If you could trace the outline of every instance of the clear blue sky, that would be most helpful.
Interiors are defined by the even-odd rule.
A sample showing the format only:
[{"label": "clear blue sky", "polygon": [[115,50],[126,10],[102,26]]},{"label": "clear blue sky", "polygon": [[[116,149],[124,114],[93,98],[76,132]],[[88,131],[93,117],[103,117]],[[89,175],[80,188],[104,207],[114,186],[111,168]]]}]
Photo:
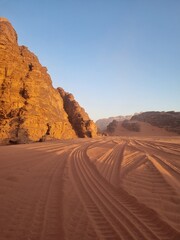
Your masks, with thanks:
[{"label": "clear blue sky", "polygon": [[154,110],[166,111],[171,110],[180,111],[180,0],[30,0],[0,0],[0,15],[9,19],[18,33],[20,45],[25,45],[37,55],[42,65],[47,67],[52,79],[54,87],[62,86],[66,91],[72,92],[81,105],[86,109],[92,119],[96,120],[100,118],[112,116],[132,114],[135,112]]}]

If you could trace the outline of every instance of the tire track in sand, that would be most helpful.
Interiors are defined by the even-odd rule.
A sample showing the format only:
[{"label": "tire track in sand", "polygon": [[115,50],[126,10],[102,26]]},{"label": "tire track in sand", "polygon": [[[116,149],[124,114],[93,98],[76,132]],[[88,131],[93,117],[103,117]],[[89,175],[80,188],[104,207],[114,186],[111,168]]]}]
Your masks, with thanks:
[{"label": "tire track in sand", "polygon": [[[12,182],[10,192],[7,193],[11,199],[5,203],[1,197],[0,201],[0,207],[4,206],[1,212],[4,216],[0,216],[0,240],[52,240],[63,239],[62,218],[62,206],[61,202],[62,196],[62,177],[64,169],[64,165],[67,158],[67,153],[65,153],[60,156],[52,155],[47,154],[45,158],[36,162],[32,161],[33,165],[29,166],[30,168],[27,173],[24,166],[24,173],[23,170],[23,165],[21,171],[24,175],[15,182]],[[20,158],[18,162],[22,162]],[[17,169],[16,171],[17,177],[18,175]],[[29,162],[30,160],[27,156]],[[39,153],[37,153],[38,157]]]},{"label": "tire track in sand", "polygon": [[158,217],[157,213],[144,205],[139,203],[137,200],[122,189],[116,190],[103,178],[99,174],[90,161],[86,153],[87,146],[83,146],[83,147],[76,149],[71,155],[69,160],[71,168],[71,177],[77,192],[84,205],[96,231],[100,239],[165,239],[167,240],[172,239],[179,239],[178,233]]}]

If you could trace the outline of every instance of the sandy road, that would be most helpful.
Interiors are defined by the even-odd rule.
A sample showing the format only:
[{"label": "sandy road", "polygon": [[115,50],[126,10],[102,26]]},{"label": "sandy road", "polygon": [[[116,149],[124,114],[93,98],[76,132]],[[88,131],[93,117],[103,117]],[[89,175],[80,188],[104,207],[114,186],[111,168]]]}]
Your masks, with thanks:
[{"label": "sandy road", "polygon": [[102,239],[143,240],[180,240],[180,139],[173,142],[171,138],[169,141],[149,139],[111,138],[69,140],[13,146],[0,146],[0,240],[57,240],[61,239],[88,240]]}]

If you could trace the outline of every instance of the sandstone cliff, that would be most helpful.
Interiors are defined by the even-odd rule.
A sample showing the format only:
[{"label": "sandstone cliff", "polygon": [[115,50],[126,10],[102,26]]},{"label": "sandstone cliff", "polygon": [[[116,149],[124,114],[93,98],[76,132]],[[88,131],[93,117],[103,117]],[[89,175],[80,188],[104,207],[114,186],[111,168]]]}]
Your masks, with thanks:
[{"label": "sandstone cliff", "polygon": [[38,141],[44,139],[44,137],[61,139],[59,138],[72,138],[77,137],[77,135],[69,121],[68,116],[64,108],[63,100],[58,91],[53,88],[51,79],[47,71],[47,69],[40,64],[37,57],[24,46],[18,46],[17,39],[17,34],[8,20],[4,18],[0,18],[0,142],[8,143],[9,142],[14,142],[25,143],[31,141]]},{"label": "sandstone cliff", "polygon": [[79,105],[77,101],[75,100],[73,95],[64,91],[64,89],[60,88],[58,88],[58,90],[60,94],[64,101],[64,108],[65,110],[68,115],[69,120],[73,127],[78,137],[95,137],[97,133],[97,128],[93,121],[91,120],[90,119],[88,115],[83,108]]}]

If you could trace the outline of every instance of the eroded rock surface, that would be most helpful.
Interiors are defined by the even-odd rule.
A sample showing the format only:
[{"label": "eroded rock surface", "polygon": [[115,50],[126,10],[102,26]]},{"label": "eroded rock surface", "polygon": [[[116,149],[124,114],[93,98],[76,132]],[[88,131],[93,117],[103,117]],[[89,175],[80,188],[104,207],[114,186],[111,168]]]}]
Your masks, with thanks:
[{"label": "eroded rock surface", "polygon": [[74,98],[75,97],[71,94],[64,91],[64,89],[60,88],[58,88],[60,95],[63,98],[64,102],[64,108],[66,112],[68,115],[69,120],[73,127],[78,137],[95,137],[97,134],[97,128],[93,121],[91,120],[90,119],[88,115],[85,111]]},{"label": "eroded rock surface", "polygon": [[18,46],[16,33],[10,22],[4,18],[0,18],[0,142],[9,143],[25,143],[31,141],[38,141],[48,137],[49,138],[58,138],[56,139],[65,138],[63,139],[73,138],[77,136],[73,128],[68,119],[67,113],[64,110],[63,100],[58,91],[53,88],[51,79],[47,71],[47,69],[40,64],[37,57],[24,46]]}]

